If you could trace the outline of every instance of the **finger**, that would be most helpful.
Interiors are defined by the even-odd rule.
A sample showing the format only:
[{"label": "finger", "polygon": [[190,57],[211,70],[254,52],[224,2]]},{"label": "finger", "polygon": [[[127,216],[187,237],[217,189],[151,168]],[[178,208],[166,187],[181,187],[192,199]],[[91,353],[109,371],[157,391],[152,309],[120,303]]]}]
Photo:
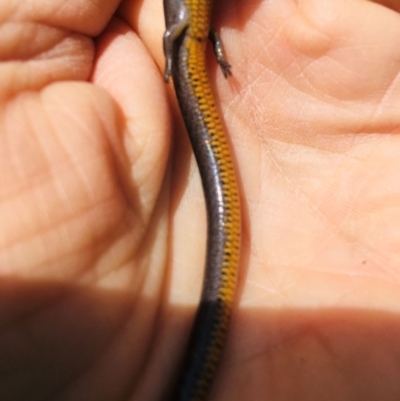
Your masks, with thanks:
[{"label": "finger", "polygon": [[133,1],[123,1],[118,11],[118,13],[121,17],[138,34],[157,62],[159,66],[164,67],[164,56],[162,50],[162,43],[161,39],[163,35],[165,27],[164,22],[162,2],[160,1],[145,1],[141,2]]},{"label": "finger", "polygon": [[92,81],[97,85],[106,89],[120,107],[123,115],[126,135],[127,154],[129,159],[130,167],[129,171],[131,181],[139,192],[139,199],[145,201],[142,206],[149,210],[153,207],[162,181],[169,152],[169,138],[168,109],[166,99],[166,93],[160,72],[139,38],[121,21],[114,19],[98,40],[98,50],[92,77]]},{"label": "finger", "polygon": [[37,90],[50,83],[59,80],[86,80],[90,74],[93,55],[93,45],[90,37],[99,33],[104,27],[118,4],[118,0],[94,0],[89,2],[81,0],[73,0],[68,2],[36,0],[29,2],[23,2],[0,0],[0,76],[0,95],[3,99],[12,95],[21,90]]},{"label": "finger", "polygon": [[46,26],[52,26],[93,36],[99,33],[105,26],[121,0],[93,0],[89,1],[83,0],[71,0],[67,2],[60,0],[54,0],[50,1],[42,0],[33,0],[29,2],[20,2],[16,0],[0,0],[0,20],[3,23],[12,23],[17,25],[25,23],[31,23]]}]

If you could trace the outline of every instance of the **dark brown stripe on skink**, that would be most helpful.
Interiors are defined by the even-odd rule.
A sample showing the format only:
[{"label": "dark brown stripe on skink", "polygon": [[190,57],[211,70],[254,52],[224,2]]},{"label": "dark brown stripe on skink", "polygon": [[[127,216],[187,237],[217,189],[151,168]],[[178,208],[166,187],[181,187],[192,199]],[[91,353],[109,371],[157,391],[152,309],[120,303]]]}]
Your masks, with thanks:
[{"label": "dark brown stripe on skink", "polygon": [[197,312],[180,378],[171,401],[205,401],[208,395],[226,339],[234,297],[239,259],[240,231],[240,210],[237,183],[232,159],[226,136],[215,103],[206,69],[205,53],[207,38],[211,35],[217,55],[225,76],[230,75],[230,67],[222,53],[222,47],[217,34],[210,35],[210,17],[212,0],[164,0],[164,6],[167,30],[164,36],[164,49],[166,60],[165,81],[172,75],[180,109],[190,138],[201,176],[206,203],[208,223],[207,253],[204,281],[200,304]]}]

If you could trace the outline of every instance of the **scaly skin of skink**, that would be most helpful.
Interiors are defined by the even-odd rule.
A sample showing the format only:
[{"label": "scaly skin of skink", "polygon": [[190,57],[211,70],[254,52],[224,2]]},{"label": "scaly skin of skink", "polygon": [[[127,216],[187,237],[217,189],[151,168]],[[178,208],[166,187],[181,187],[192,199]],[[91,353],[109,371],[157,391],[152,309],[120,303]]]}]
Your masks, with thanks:
[{"label": "scaly skin of skink", "polygon": [[210,19],[212,3],[210,0],[164,0],[164,7],[167,30],[164,36],[164,50],[166,57],[166,69],[164,77],[166,81],[172,75],[178,101],[200,172],[206,204],[208,225],[207,249],[205,273],[202,294],[179,380],[171,401],[203,401],[207,399],[217,368],[226,339],[234,299],[239,261],[240,231],[240,208],[237,181],[230,149],[215,102],[206,68],[206,46],[209,36],[213,39],[218,61],[223,70],[225,76],[230,75],[230,66],[225,60],[217,34],[210,35]]}]

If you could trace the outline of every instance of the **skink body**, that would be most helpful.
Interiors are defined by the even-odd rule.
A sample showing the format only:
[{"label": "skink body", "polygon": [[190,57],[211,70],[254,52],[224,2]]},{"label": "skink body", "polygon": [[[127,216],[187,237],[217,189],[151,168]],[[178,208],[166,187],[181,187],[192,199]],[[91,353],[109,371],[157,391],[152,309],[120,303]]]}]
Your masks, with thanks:
[{"label": "skink body", "polygon": [[239,259],[240,231],[240,212],[238,191],[234,167],[228,142],[215,103],[206,69],[206,46],[208,38],[212,39],[216,56],[225,76],[230,75],[230,67],[224,56],[219,36],[209,27],[213,0],[164,0],[164,8],[166,23],[166,31],[164,35],[164,51],[166,58],[165,81],[172,75],[178,101],[200,172],[206,203],[208,226],[205,275],[200,303],[196,316],[180,378],[172,398],[173,401],[204,401],[207,397],[225,341],[233,303]]}]

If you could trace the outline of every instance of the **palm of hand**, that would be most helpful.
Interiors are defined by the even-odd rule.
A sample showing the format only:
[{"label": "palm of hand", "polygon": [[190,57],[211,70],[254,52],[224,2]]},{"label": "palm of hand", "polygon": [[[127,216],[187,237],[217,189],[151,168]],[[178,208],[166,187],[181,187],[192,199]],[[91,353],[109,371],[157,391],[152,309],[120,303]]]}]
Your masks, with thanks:
[{"label": "palm of hand", "polygon": [[[3,25],[8,29],[0,47],[5,61],[0,68],[2,99],[0,150],[2,234],[0,238],[1,298],[0,366],[3,372],[0,388],[6,400],[31,399],[158,399],[172,379],[197,294],[200,289],[205,233],[202,203],[199,179],[189,171],[189,147],[180,127],[174,136],[173,159],[167,170],[170,136],[168,105],[162,77],[143,44],[128,27],[116,19],[104,29],[118,2],[97,0],[84,7],[80,0],[60,14],[38,2],[20,19],[42,24]],[[236,76],[226,83],[210,61],[213,82],[217,81],[221,107],[235,151],[240,176],[244,218],[243,258],[239,285],[240,306],[236,309],[229,343],[213,393],[213,399],[322,399],[398,399],[400,389],[396,380],[398,323],[396,318],[398,262],[396,227],[400,219],[398,174],[399,74],[400,17],[396,12],[370,2],[306,1],[291,5],[286,2],[238,2],[229,10],[215,10],[224,31],[225,45]],[[147,18],[159,22],[159,29],[137,28],[147,47],[160,59],[161,4],[144,3],[139,17],[135,4],[126,1],[118,14],[136,28]],[[14,44],[29,27],[35,35],[29,48]],[[101,33],[95,44],[87,38]]]}]

